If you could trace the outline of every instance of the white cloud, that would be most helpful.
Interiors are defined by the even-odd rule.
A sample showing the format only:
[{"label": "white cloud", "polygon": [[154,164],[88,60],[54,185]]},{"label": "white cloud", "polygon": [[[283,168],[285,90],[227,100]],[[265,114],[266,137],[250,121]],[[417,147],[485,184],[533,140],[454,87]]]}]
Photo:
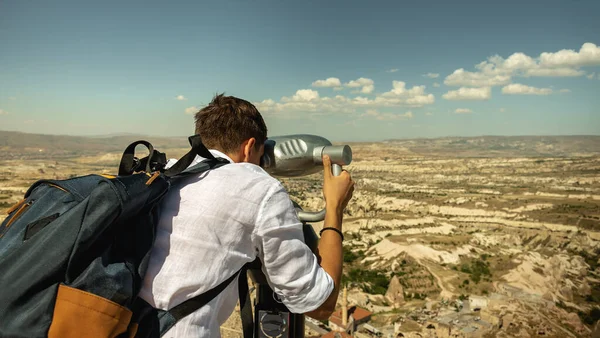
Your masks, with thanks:
[{"label": "white cloud", "polygon": [[188,100],[182,95],[177,95],[175,98],[180,101],[183,101]]},{"label": "white cloud", "polygon": [[390,69],[385,72],[391,73],[394,73],[399,71],[399,69],[393,68],[395,69]]},{"label": "white cloud", "polygon": [[581,70],[577,69],[569,68],[535,68],[531,69],[528,69],[523,76],[528,77],[532,76],[543,77],[577,77],[585,74],[585,72]]},{"label": "white cloud", "polygon": [[411,111],[409,111],[403,114],[383,113],[373,109],[369,109],[365,113],[360,116],[363,117],[367,117],[374,118],[381,121],[388,120],[399,120],[412,119],[414,115]]},{"label": "white cloud", "polygon": [[284,102],[308,102],[312,100],[318,100],[319,98],[319,94],[317,91],[310,89],[301,89],[296,92],[296,94],[291,97],[283,97],[282,100]]},{"label": "white cloud", "polygon": [[430,104],[432,104],[436,101],[432,93],[427,95],[419,95],[410,97],[405,100],[406,104],[412,107],[419,107]]},{"label": "white cloud", "polygon": [[[300,89],[293,95],[289,97],[284,96],[278,101],[269,99],[254,103],[260,111],[266,113],[278,113],[282,116],[299,116],[293,113],[348,113],[363,112],[367,109],[375,110],[385,107],[420,107],[435,103],[435,98],[432,94],[426,93],[425,86],[414,86],[410,88],[406,88],[406,83],[401,81],[393,81],[393,87],[390,91],[377,95],[373,98],[362,96],[351,97],[342,95],[336,95],[332,97],[327,96],[323,97],[316,91],[311,89]],[[369,84],[361,87],[362,91],[370,92]]]},{"label": "white cloud", "polygon": [[7,98],[12,101],[13,101],[17,99],[16,97],[12,96]]},{"label": "white cloud", "polygon": [[362,88],[361,93],[367,94],[372,93],[374,89],[374,85],[367,85]]},{"label": "white cloud", "polygon": [[465,70],[462,68],[456,70],[450,75],[445,78],[444,83],[449,86],[460,86],[483,87],[488,87],[502,85],[507,84],[511,81],[511,76],[502,74],[482,72],[470,72]]},{"label": "white cloud", "polygon": [[440,87],[440,84],[438,82],[434,82],[433,85],[433,87],[437,87],[435,88]]},{"label": "white cloud", "polygon": [[427,116],[431,116],[434,114],[431,112],[426,112],[425,115]]},{"label": "white cloud", "polygon": [[465,108],[457,108],[455,111],[455,113],[460,114],[468,114],[472,113],[472,110]]},{"label": "white cloud", "polygon": [[568,89],[560,89],[559,92],[562,93],[569,93],[572,91]]},{"label": "white cloud", "polygon": [[505,94],[529,95],[548,95],[552,93],[552,89],[548,88],[538,88],[525,85],[521,84],[510,84],[502,88],[502,93]]},{"label": "white cloud", "polygon": [[443,94],[443,98],[447,100],[486,100],[490,99],[491,95],[491,87],[473,88],[462,87],[457,90],[448,91],[447,93]]},{"label": "white cloud", "polygon": [[370,79],[360,77],[362,78],[356,79],[358,80],[353,80],[345,84],[348,87],[352,88],[356,88],[368,85],[373,85],[374,83],[374,81]]},{"label": "white cloud", "polygon": [[424,74],[423,77],[433,78],[437,78],[441,75],[437,73],[426,73],[428,74]]},{"label": "white cloud", "polygon": [[[586,75],[587,78],[591,80],[592,79],[594,78],[595,74],[595,72],[591,72],[593,73],[588,73],[590,74]],[[600,74],[599,75],[600,77]]]},{"label": "white cloud", "polygon": [[476,72],[467,71],[463,68],[458,69],[446,77],[444,83],[450,86],[469,86],[473,87],[496,86],[508,85],[513,77],[576,77],[586,74],[580,67],[600,65],[600,48],[592,43],[584,43],[578,52],[571,50],[561,50],[555,53],[543,52],[538,57],[534,58],[520,52],[514,53],[505,59],[498,55],[492,56],[475,66]]},{"label": "white cloud", "polygon": [[342,109],[344,104],[342,104],[348,100],[345,96],[338,95],[333,98],[325,97],[321,97],[317,91],[309,89],[299,89],[295,94],[290,97],[282,97],[280,102],[270,99],[255,103],[256,107],[262,112],[279,112],[284,114],[288,114],[294,112],[326,112],[337,111],[341,112],[348,111]]},{"label": "white cloud", "polygon": [[194,114],[199,111],[199,108],[195,106],[192,106],[185,109],[185,114]]},{"label": "white cloud", "polygon": [[0,109],[0,115],[6,115],[9,113],[7,111]]},{"label": "white cloud", "polygon": [[494,60],[497,60],[497,64],[501,64],[503,69],[512,70],[521,70],[534,68],[536,66],[536,62],[532,57],[528,56],[523,53],[518,52],[511,55],[506,60],[502,60],[502,58],[498,56],[494,57]]},{"label": "white cloud", "polygon": [[407,105],[417,107],[429,104],[433,104],[435,101],[433,94],[425,94],[425,86],[414,86],[408,90],[406,87],[406,83],[402,81],[393,81],[393,90],[386,92],[375,98],[375,102],[387,105]]},{"label": "white cloud", "polygon": [[342,86],[341,82],[339,78],[331,77],[324,80],[318,80],[313,82],[312,85],[314,87],[334,87],[339,88]]},{"label": "white cloud", "polygon": [[504,112],[507,110],[504,108],[500,108],[499,110],[500,112]]},{"label": "white cloud", "polygon": [[577,51],[564,49],[554,53],[542,53],[539,58],[541,66],[552,67],[576,67],[587,66],[600,65],[600,47],[599,47],[592,43],[584,43],[578,53]]},{"label": "white cloud", "polygon": [[349,81],[350,82],[343,84],[347,87],[352,88],[362,88],[359,92],[366,94],[372,93],[374,89],[374,82],[372,79],[364,78],[360,78],[355,80]]}]

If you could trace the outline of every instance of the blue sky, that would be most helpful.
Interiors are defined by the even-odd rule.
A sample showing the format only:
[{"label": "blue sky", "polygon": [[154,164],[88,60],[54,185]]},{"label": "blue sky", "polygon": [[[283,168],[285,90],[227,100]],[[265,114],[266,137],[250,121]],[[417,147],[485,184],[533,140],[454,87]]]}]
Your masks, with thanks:
[{"label": "blue sky", "polygon": [[116,133],[138,133],[181,137],[193,133],[193,113],[219,91],[253,101],[264,115],[270,134],[311,133],[342,141],[356,141],[439,136],[600,134],[600,0],[540,1],[301,1],[224,1],[220,2],[182,1],[43,1],[5,0],[0,2],[0,129],[52,134],[97,135]]}]

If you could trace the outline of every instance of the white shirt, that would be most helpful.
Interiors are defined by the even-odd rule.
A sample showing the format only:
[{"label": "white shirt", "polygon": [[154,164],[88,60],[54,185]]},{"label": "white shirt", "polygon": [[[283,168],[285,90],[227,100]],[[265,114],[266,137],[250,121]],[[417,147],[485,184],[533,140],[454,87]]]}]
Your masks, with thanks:
[{"label": "white shirt", "polygon": [[[259,257],[263,264],[263,270],[271,287],[293,313],[304,313],[316,309],[326,300],[333,290],[333,280],[318,264],[317,259],[304,242],[302,227],[288,194],[280,182],[273,178],[260,167],[250,163],[231,163],[221,167],[189,178],[180,186],[175,184],[165,197],[161,205],[161,214],[147,272],[140,294],[141,298],[156,308],[168,310],[188,299],[211,289],[234,274],[245,264]],[[220,337],[220,326],[232,313],[238,299],[237,277],[223,292],[202,308],[179,321],[164,337]],[[225,154],[215,150],[210,150],[214,156],[224,158],[232,162]],[[198,155],[192,165],[204,160]]]}]

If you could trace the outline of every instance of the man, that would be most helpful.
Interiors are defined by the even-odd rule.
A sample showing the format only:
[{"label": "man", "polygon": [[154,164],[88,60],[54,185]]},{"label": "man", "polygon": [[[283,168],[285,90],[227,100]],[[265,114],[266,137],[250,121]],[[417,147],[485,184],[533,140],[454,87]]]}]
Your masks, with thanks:
[{"label": "man", "polygon": [[[195,115],[196,133],[201,135],[204,143],[214,156],[226,159],[231,163],[189,179],[180,189],[172,189],[164,199],[148,270],[140,296],[154,307],[168,310],[188,299],[205,292],[233,275],[245,264],[259,258],[271,287],[293,313],[303,313],[318,319],[326,319],[334,311],[340,285],[342,269],[342,236],[334,230],[323,232],[319,244],[320,266],[317,258],[304,243],[302,227],[289,196],[280,182],[268,175],[259,165],[267,135],[267,128],[261,115],[254,105],[242,99],[221,94],[214,97],[211,103]],[[181,320],[166,333],[165,337],[219,337],[221,324],[231,315],[238,298],[237,279],[208,304]],[[324,177],[323,192],[326,202],[326,217],[324,225],[341,231],[343,210],[352,196],[354,184],[346,170],[338,177],[332,175],[330,158],[324,158]],[[193,165],[204,159],[197,157]]]}]

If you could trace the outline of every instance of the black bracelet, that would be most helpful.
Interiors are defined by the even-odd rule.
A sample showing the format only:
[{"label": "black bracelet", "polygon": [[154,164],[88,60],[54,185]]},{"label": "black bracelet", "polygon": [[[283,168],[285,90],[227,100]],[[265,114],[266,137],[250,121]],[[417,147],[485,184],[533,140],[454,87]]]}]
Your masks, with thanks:
[{"label": "black bracelet", "polygon": [[341,237],[342,241],[344,240],[344,237],[342,233],[339,229],[332,227],[324,227],[319,233],[320,236],[322,236],[322,233],[327,230],[332,230],[338,233]]}]

